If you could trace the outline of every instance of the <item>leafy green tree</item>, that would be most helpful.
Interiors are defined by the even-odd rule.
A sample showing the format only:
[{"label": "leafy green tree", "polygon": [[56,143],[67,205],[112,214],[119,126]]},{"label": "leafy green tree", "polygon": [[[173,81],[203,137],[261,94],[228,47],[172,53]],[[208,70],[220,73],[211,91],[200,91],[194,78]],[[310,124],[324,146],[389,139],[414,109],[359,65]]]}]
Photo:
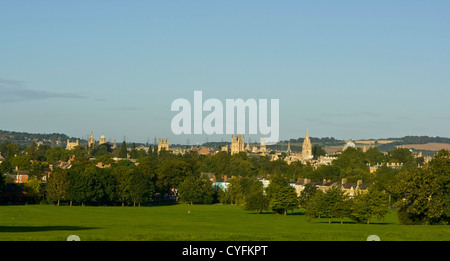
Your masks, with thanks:
[{"label": "leafy green tree", "polygon": [[24,154],[25,155],[18,155],[13,158],[12,157],[11,164],[14,167],[18,167],[19,170],[29,170],[31,166],[30,159],[30,157],[29,156]]},{"label": "leafy green tree", "polygon": [[151,201],[155,192],[154,185],[151,180],[149,175],[145,173],[144,173],[138,169],[135,169],[132,174],[131,183],[130,197],[133,201],[133,206],[135,206],[136,202],[140,208],[141,203],[145,201]]},{"label": "leafy green tree", "polygon": [[246,196],[245,210],[250,211],[256,211],[256,213],[260,213],[264,210],[268,209],[269,207],[269,199],[264,194],[264,190],[263,185],[261,182],[257,182],[252,184]]},{"label": "leafy green tree", "polygon": [[331,223],[331,218],[336,217],[340,217],[341,219],[345,216],[346,210],[346,206],[343,202],[347,199],[344,195],[344,191],[338,186],[332,186],[332,187],[326,190],[321,200],[323,200],[322,204],[323,208],[322,211],[323,215],[328,217],[329,219],[329,223]]},{"label": "leafy green tree", "polygon": [[311,180],[318,181],[325,179],[330,180],[336,182],[340,180],[341,172],[339,168],[334,166],[326,165],[320,165],[317,169],[313,171],[309,177]]},{"label": "leafy green tree", "polygon": [[69,186],[69,180],[66,171],[62,169],[58,168],[56,168],[52,173],[52,174],[49,178],[46,187],[46,191],[47,199],[52,202],[57,202],[57,206],[59,206],[61,200],[65,199]]},{"label": "leafy green tree", "polygon": [[440,151],[430,162],[428,167],[421,169],[407,169],[399,173],[392,182],[392,189],[399,199],[396,204],[399,208],[398,214],[400,222],[404,224],[431,224],[448,223],[449,217],[447,213],[450,202],[448,200],[450,177],[450,160],[448,151]]},{"label": "leafy green tree", "polygon": [[161,163],[156,170],[157,178],[156,185],[161,194],[166,194],[171,192],[171,188],[177,188],[185,178],[194,174],[192,168],[189,164],[182,160],[176,159],[170,159],[172,160],[167,160]]},{"label": "leafy green tree", "polygon": [[389,152],[389,161],[392,163],[396,163],[411,164],[415,163],[414,156],[412,152],[409,149],[405,148],[398,148],[394,150]]},{"label": "leafy green tree", "polygon": [[121,146],[120,151],[119,157],[122,158],[127,158],[127,152],[128,154],[126,143],[127,142],[123,141]]},{"label": "leafy green tree", "polygon": [[3,164],[0,164],[0,193],[3,192],[4,188],[5,190],[6,184],[6,178],[1,169],[1,165]]},{"label": "leafy green tree", "polygon": [[127,203],[132,198],[131,194],[132,186],[132,175],[133,171],[132,169],[125,166],[116,166],[112,171],[112,173],[116,180],[117,188],[117,194],[118,198],[122,205],[123,206],[124,206],[126,201]]},{"label": "leafy green tree", "polygon": [[225,190],[220,187],[216,189],[217,196],[218,200],[221,204],[232,204],[231,199],[227,190]]},{"label": "leafy green tree", "polygon": [[252,162],[249,158],[246,153],[242,152],[239,153],[231,156],[227,175],[228,173],[229,175],[244,176],[254,175],[256,170]]},{"label": "leafy green tree", "polygon": [[298,207],[298,201],[297,194],[294,187],[287,185],[289,186],[283,186],[273,192],[271,200],[271,206],[272,210],[278,213],[282,213],[286,215],[288,210],[292,210],[297,207]]},{"label": "leafy green tree", "polygon": [[72,162],[73,165],[88,165],[89,163],[89,156],[90,158],[89,152],[87,149],[81,146],[77,146],[70,151],[70,155],[74,158]]},{"label": "leafy green tree", "polygon": [[355,181],[360,179],[367,180],[370,176],[369,168],[367,165],[367,159],[365,154],[362,150],[349,147],[340,154],[337,159],[332,162],[332,166],[340,169],[341,178],[346,178],[350,181]]},{"label": "leafy green tree", "polygon": [[132,143],[132,147],[130,151],[130,158],[133,159],[137,159],[139,155],[137,148],[135,143]]},{"label": "leafy green tree", "polygon": [[292,210],[297,207],[299,203],[298,199],[297,194],[294,187],[290,186],[286,179],[277,175],[272,178],[270,183],[266,190],[268,197],[270,201],[270,205],[273,211],[277,213],[282,213],[286,215],[288,210]]},{"label": "leafy green tree", "polygon": [[314,159],[318,159],[320,156],[324,156],[326,155],[326,151],[322,148],[323,147],[317,144],[316,144],[312,146],[312,154]]},{"label": "leafy green tree", "polygon": [[372,165],[380,164],[387,161],[386,156],[376,147],[370,147],[365,153],[368,162]]},{"label": "leafy green tree", "polygon": [[239,176],[234,176],[228,180],[229,184],[227,189],[226,191],[228,199],[232,205],[233,204],[239,205],[243,203],[244,203],[244,196],[241,181],[242,178]]},{"label": "leafy green tree", "polygon": [[32,160],[36,160],[38,159],[37,150],[38,146],[37,146],[36,142],[33,141],[26,149],[25,152],[26,150],[26,155],[28,155],[28,157]]},{"label": "leafy green tree", "polygon": [[75,203],[79,203],[83,205],[84,205],[87,200],[87,190],[86,179],[84,175],[85,166],[80,165],[76,165],[76,166],[71,168],[67,170],[68,176],[68,178],[70,186],[68,187],[67,198],[70,202],[70,206],[72,206],[74,202]]},{"label": "leafy green tree", "polygon": [[370,187],[367,192],[356,195],[353,200],[351,207],[351,211],[350,218],[354,220],[359,223],[366,222],[368,225],[373,218],[374,219],[383,220],[385,215],[389,212],[388,202],[386,194],[379,191],[372,187]]},{"label": "leafy green tree", "polygon": [[52,164],[58,161],[67,161],[69,157],[69,151],[61,147],[54,147],[49,149],[48,149],[45,154],[46,160],[51,164]]},{"label": "leafy green tree", "polygon": [[27,194],[27,196],[34,198],[34,200],[38,201],[38,202],[43,198],[44,194],[44,190],[42,180],[33,178],[31,179],[29,179],[24,185],[24,190]]},{"label": "leafy green tree", "polygon": [[325,193],[321,190],[318,189],[313,195],[306,206],[306,211],[305,213],[309,221],[312,217],[316,217],[320,218],[322,216],[325,211],[326,206],[325,203],[324,196],[325,198]]},{"label": "leafy green tree", "polygon": [[311,200],[314,196],[318,189],[317,188],[314,184],[307,184],[301,192],[300,194],[299,201],[299,205],[304,208],[306,208]]},{"label": "leafy green tree", "polygon": [[189,176],[180,184],[179,191],[181,201],[191,204],[211,204],[214,200],[214,196],[215,192],[211,182],[207,176],[203,175],[199,176],[192,175]]},{"label": "leafy green tree", "polygon": [[378,167],[377,171],[372,175],[374,175],[373,182],[373,186],[374,188],[387,194],[389,198],[389,205],[391,205],[391,196],[394,194],[392,190],[392,182],[399,171],[399,169],[390,168],[390,167],[384,165],[379,167]]},{"label": "leafy green tree", "polygon": [[2,156],[6,159],[12,159],[19,151],[19,146],[9,141],[5,141],[0,144],[0,152]]}]

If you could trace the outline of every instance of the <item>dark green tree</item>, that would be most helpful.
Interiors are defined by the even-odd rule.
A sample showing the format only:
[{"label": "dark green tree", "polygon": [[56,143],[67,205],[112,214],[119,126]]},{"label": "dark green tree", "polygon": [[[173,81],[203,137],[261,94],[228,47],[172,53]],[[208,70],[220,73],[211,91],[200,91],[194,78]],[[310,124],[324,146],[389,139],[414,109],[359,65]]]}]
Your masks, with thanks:
[{"label": "dark green tree", "polygon": [[370,165],[374,165],[379,164],[386,162],[387,159],[385,155],[376,147],[370,147],[365,153],[367,160],[370,164]]},{"label": "dark green tree", "polygon": [[197,175],[192,175],[187,177],[180,185],[179,188],[180,200],[187,203],[192,204],[210,204],[214,202],[214,196],[215,192],[211,182],[206,175],[196,176]]},{"label": "dark green tree", "polygon": [[306,184],[303,190],[301,191],[299,199],[299,205],[304,208],[306,208],[311,200],[314,196],[318,189],[317,188],[315,185],[310,183],[311,184]]},{"label": "dark green tree", "polygon": [[177,189],[179,185],[183,182],[185,178],[194,174],[192,168],[189,164],[182,160],[178,159],[172,159],[161,162],[156,170],[156,174],[157,178],[156,183],[157,190],[162,194],[166,194],[171,193],[171,189],[173,188]]},{"label": "dark green tree", "polygon": [[246,196],[245,210],[250,211],[256,211],[256,213],[260,213],[264,210],[268,209],[269,207],[269,200],[264,194],[264,190],[263,185],[261,182],[257,182],[252,184]]},{"label": "dark green tree", "polygon": [[290,186],[286,179],[282,177],[277,175],[272,178],[270,183],[266,190],[268,198],[269,198],[271,207],[274,212],[286,215],[288,210],[292,210],[297,207],[299,203],[298,199],[297,194],[294,187]]},{"label": "dark green tree", "polygon": [[387,195],[377,190],[373,187],[370,187],[367,192],[356,195],[353,200],[351,206],[351,211],[350,218],[354,220],[359,223],[365,223],[369,224],[371,220],[375,219],[379,220],[383,220],[385,215],[389,212],[388,202]]},{"label": "dark green tree", "polygon": [[67,194],[69,186],[69,180],[66,171],[60,168],[56,168],[52,173],[52,174],[48,180],[46,187],[46,192],[47,200],[51,202],[55,202],[56,201],[57,206],[59,206],[62,199],[63,200],[64,200]]},{"label": "dark green tree", "polygon": [[400,222],[404,224],[433,224],[448,223],[450,217],[447,215],[448,205],[450,204],[448,195],[450,192],[449,188],[450,172],[450,161],[448,151],[440,151],[430,162],[428,167],[421,169],[407,169],[400,172],[391,183],[392,191],[399,199],[396,204],[399,208],[398,214]]},{"label": "dark green tree", "polygon": [[325,156],[326,155],[326,151],[322,148],[323,147],[317,144],[316,144],[312,146],[312,150],[313,158],[315,159],[317,159],[321,156]]},{"label": "dark green tree", "polygon": [[142,202],[151,201],[155,192],[154,185],[149,175],[143,172],[136,168],[135,168],[131,176],[130,192],[130,197],[133,202],[133,206],[135,206],[137,202],[139,208]]},{"label": "dark green tree", "polygon": [[127,150],[126,142],[124,141],[123,141],[121,146],[120,151],[119,157],[122,158],[127,158],[128,151]]},{"label": "dark green tree", "polygon": [[126,202],[131,201],[132,195],[131,197],[132,183],[132,177],[133,169],[125,166],[116,166],[112,171],[112,173],[116,180],[117,188],[116,187],[118,201],[119,200],[121,202],[122,206],[124,206]]},{"label": "dark green tree", "polygon": [[329,221],[330,224],[331,222],[331,218],[336,217],[340,217],[342,221],[342,219],[346,213],[345,206],[343,203],[346,198],[344,195],[344,191],[338,186],[332,186],[332,187],[326,190],[321,200],[323,200],[322,204],[322,213],[323,215],[328,217]]}]

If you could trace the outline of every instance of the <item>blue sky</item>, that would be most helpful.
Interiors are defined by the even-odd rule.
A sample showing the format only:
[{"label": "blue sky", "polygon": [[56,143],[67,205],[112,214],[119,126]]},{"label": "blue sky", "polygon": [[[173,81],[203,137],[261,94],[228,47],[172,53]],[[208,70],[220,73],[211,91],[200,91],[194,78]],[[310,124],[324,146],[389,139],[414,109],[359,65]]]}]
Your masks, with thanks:
[{"label": "blue sky", "polygon": [[143,142],[159,137],[168,137],[171,143],[186,143],[188,138],[191,144],[229,139],[228,135],[173,135],[169,126],[175,113],[170,110],[171,102],[179,97],[193,101],[193,90],[202,90],[204,98],[216,98],[223,101],[229,98],[280,99],[280,139],[304,137],[307,127],[311,136],[360,139],[398,137],[409,135],[450,136],[450,85],[450,2],[446,1],[137,1],[100,0],[90,1],[4,1],[0,3],[0,129],[41,133],[61,132],[74,137],[86,138],[92,130],[97,140],[102,133],[109,139]]}]

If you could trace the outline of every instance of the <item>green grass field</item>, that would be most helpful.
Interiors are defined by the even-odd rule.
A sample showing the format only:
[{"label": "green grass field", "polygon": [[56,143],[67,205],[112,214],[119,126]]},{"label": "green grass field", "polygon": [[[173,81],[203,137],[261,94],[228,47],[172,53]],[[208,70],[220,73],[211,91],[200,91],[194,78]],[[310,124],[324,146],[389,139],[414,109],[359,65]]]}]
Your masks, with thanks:
[{"label": "green grass field", "polygon": [[0,241],[65,241],[69,235],[78,235],[82,241],[221,241],[335,241],[365,241],[369,235],[378,235],[382,241],[420,241],[425,240],[446,241],[450,240],[450,226],[442,225],[424,226],[420,225],[408,226],[398,224],[395,211],[391,211],[384,220],[379,222],[375,221],[371,224],[356,224],[347,219],[342,225],[337,218],[329,225],[327,219],[314,219],[309,223],[301,210],[297,210],[292,214],[286,216],[269,213],[257,214],[244,211],[241,207],[226,205],[179,205],[140,207],[94,207],[37,205],[17,206],[0,206]]}]

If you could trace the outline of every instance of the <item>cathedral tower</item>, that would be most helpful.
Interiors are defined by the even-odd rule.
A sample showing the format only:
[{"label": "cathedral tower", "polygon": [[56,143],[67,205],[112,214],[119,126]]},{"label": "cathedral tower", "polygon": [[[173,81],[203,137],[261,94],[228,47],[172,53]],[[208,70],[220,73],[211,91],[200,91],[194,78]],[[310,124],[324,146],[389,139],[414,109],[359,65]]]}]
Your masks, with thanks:
[{"label": "cathedral tower", "polygon": [[95,145],[95,140],[93,136],[93,132],[91,130],[91,134],[88,142],[88,148],[93,148]]},{"label": "cathedral tower", "polygon": [[306,136],[303,142],[302,149],[302,158],[305,159],[309,159],[313,157],[312,154],[312,147],[311,142],[309,138],[308,128],[307,127]]},{"label": "cathedral tower", "polygon": [[236,136],[232,135],[231,148],[231,155],[236,154],[240,152],[244,151],[244,144],[245,146],[244,140],[244,136],[238,135]]},{"label": "cathedral tower", "polygon": [[158,141],[158,152],[162,151],[160,150],[164,150],[168,151],[169,149],[169,145],[168,138],[164,139],[159,138]]}]

